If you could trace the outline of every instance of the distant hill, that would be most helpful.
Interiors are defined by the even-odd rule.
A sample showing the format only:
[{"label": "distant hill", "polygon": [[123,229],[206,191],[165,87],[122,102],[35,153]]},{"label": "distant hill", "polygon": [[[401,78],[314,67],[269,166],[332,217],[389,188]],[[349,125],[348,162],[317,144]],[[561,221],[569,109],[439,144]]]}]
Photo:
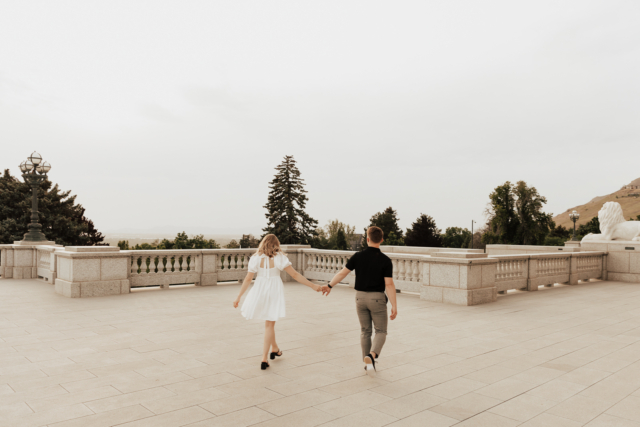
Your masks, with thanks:
[{"label": "distant hill", "polygon": [[[604,203],[611,201],[617,202],[621,205],[625,219],[634,218],[640,214],[640,189],[624,189],[624,188],[608,195],[596,197],[586,204],[570,208],[565,212],[554,217],[556,225],[562,225],[572,230],[573,224],[569,217],[569,213],[575,209],[580,215],[577,225],[585,224],[597,215]],[[628,186],[640,186],[640,178],[631,182]]]}]

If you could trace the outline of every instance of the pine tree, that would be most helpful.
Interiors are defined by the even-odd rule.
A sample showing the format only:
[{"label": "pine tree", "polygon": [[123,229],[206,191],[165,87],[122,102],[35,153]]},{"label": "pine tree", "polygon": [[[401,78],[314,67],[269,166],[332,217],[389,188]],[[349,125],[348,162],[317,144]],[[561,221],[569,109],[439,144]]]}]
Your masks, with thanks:
[{"label": "pine tree", "polygon": [[300,173],[292,156],[285,156],[283,162],[274,169],[278,171],[269,186],[270,190],[267,204],[263,207],[267,209],[266,217],[268,221],[267,227],[262,230],[267,234],[275,234],[282,244],[310,244],[317,235],[317,221],[309,216],[305,211],[306,203],[308,199],[304,187],[304,180],[300,178]]},{"label": "pine tree", "polygon": [[[42,226],[42,231],[47,239],[66,246],[80,246],[103,245],[104,236],[95,227],[92,221],[84,216],[85,210],[81,205],[75,203],[76,197],[70,191],[62,192],[57,185],[53,185],[47,178],[40,185],[38,197],[39,222]],[[9,170],[5,170],[0,179],[0,243],[6,244],[23,239],[24,235],[28,230],[31,210],[31,187],[10,174]]]},{"label": "pine tree", "polygon": [[412,225],[412,227],[407,230],[404,241],[407,246],[436,247],[442,247],[442,241],[441,230],[437,228],[435,220],[431,217],[422,213]]},{"label": "pine tree", "polygon": [[[391,207],[389,207],[382,212],[379,212],[371,217],[369,227],[376,226],[382,229],[384,234],[384,240],[383,245],[396,245],[400,246],[404,245],[403,233],[398,224],[397,212]],[[368,227],[364,229],[363,249],[367,248],[366,239]]]},{"label": "pine tree", "polygon": [[336,236],[336,249],[339,250],[347,250],[348,246],[346,236],[343,230],[344,229],[339,229]]}]

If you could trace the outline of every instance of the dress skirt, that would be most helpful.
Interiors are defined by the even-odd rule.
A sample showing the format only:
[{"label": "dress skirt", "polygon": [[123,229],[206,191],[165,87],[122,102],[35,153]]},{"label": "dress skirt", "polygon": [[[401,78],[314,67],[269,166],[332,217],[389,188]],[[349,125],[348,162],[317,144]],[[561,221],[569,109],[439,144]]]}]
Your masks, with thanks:
[{"label": "dress skirt", "polygon": [[261,270],[252,288],[248,293],[246,298],[241,308],[241,313],[246,319],[251,320],[276,321],[280,318],[285,317],[285,305],[284,286],[279,274],[275,274],[270,277],[260,276]]}]

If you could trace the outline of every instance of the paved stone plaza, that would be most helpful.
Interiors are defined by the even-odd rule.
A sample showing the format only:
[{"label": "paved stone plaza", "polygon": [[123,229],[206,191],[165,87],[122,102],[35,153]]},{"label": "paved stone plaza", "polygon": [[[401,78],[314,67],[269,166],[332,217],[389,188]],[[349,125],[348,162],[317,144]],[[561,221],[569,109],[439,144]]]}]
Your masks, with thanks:
[{"label": "paved stone plaza", "polygon": [[263,324],[244,320],[231,304],[238,291],[238,285],[150,290],[99,298],[71,299],[55,294],[53,286],[37,280],[1,280],[0,285],[0,426],[137,426],[366,426],[490,426],[640,426],[640,284],[613,282],[597,282],[512,293],[499,297],[496,303],[471,307],[429,303],[413,295],[399,294],[399,317],[390,324],[389,335],[375,380],[365,375],[360,357],[359,332],[352,289],[338,288],[326,299],[299,284],[286,284],[288,318],[277,323],[278,340],[285,354],[266,371],[259,371]]}]

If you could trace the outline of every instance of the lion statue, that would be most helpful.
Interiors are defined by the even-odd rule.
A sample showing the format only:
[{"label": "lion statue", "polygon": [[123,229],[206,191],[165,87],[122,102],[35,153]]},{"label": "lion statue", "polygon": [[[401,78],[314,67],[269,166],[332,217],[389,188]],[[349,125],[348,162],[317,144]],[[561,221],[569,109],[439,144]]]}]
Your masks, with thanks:
[{"label": "lion statue", "polygon": [[626,221],[620,204],[616,202],[606,202],[598,213],[601,234],[596,234],[590,233],[581,240],[584,241],[619,240],[634,241],[640,241],[640,221]]}]

